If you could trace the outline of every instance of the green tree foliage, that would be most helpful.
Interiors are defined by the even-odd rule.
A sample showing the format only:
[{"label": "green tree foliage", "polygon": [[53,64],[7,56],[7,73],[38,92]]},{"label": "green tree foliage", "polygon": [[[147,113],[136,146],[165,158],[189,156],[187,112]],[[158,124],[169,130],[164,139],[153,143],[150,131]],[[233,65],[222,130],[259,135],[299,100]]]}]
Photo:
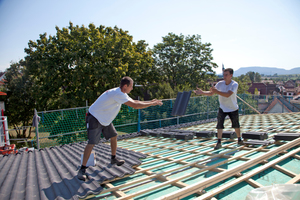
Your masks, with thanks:
[{"label": "green tree foliage", "polygon": [[248,91],[251,86],[252,83],[249,77],[250,76],[244,75],[242,74],[241,76],[237,77],[233,77],[233,81],[234,79],[237,83],[238,82],[239,85],[237,93],[239,94],[248,93],[249,93]]},{"label": "green tree foliage", "polygon": [[[41,34],[37,41],[29,41],[28,46],[25,50],[27,54],[26,58],[26,65],[32,82],[35,88],[34,99],[38,102],[36,106],[38,110],[45,110],[84,106],[87,99],[89,103],[93,103],[101,93],[108,89],[119,86],[120,79],[126,75],[130,76],[140,84],[145,86],[155,80],[157,76],[153,70],[153,65],[152,52],[146,50],[147,45],[144,41],[132,42],[132,37],[125,31],[116,27],[113,28],[101,26],[97,27],[93,24],[89,24],[88,28],[84,27],[75,26],[70,22],[69,27],[60,29],[56,27],[57,35],[47,37],[47,34]],[[135,96],[135,90],[132,95]]]},{"label": "green tree foliage", "polygon": [[4,97],[6,110],[5,114],[8,118],[8,124],[16,129],[16,134],[17,138],[30,138],[31,129],[22,128],[20,127],[27,126],[31,126],[32,118],[34,111],[34,105],[35,103],[32,94],[34,89],[32,84],[29,80],[29,77],[26,68],[23,64],[22,60],[17,63],[12,63],[6,71],[5,78],[5,84],[4,91],[8,95]]},{"label": "green tree foliage", "polygon": [[170,99],[176,97],[175,91],[173,89],[170,84],[171,83],[162,82],[164,83],[160,83],[152,87],[151,86],[150,95],[152,98],[161,99]]},{"label": "green tree foliage", "polygon": [[[178,92],[189,91],[193,90],[196,88],[192,88],[188,85],[180,85],[180,87],[176,87],[173,89],[170,84],[170,83],[163,82],[158,84],[157,84],[151,87],[149,91],[149,95],[153,98],[160,99],[169,99],[176,98]],[[195,96],[194,92],[193,94],[192,92],[191,96]]]},{"label": "green tree foliage", "polygon": [[258,72],[254,72],[250,71],[246,73],[246,77],[247,76],[250,78],[251,82],[261,82],[261,76]]},{"label": "green tree foliage", "polygon": [[257,72],[255,74],[255,82],[261,82],[262,79],[260,74]]},{"label": "green tree foliage", "polygon": [[156,45],[153,48],[155,65],[157,67],[159,74],[164,82],[168,82],[173,90],[176,86],[178,89],[182,89],[181,86],[187,85],[194,88],[198,85],[200,87],[207,85],[207,80],[215,76],[213,70],[217,65],[210,60],[213,60],[212,54],[211,54],[213,50],[210,48],[211,44],[207,43],[203,44],[199,35],[186,36],[182,35],[177,35],[173,33],[169,33],[167,36],[163,37],[163,42]]}]

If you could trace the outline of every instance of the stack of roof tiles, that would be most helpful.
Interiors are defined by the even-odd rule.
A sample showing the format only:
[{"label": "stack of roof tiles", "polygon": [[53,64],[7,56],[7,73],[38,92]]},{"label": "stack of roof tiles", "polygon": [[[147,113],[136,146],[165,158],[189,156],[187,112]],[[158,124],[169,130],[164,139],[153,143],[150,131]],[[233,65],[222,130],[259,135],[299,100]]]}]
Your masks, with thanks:
[{"label": "stack of roof tiles", "polygon": [[122,166],[110,165],[111,150],[109,145],[101,143],[95,145],[94,150],[96,154],[96,166],[87,168],[88,180],[84,182],[77,179],[77,171],[80,167],[81,157],[87,142],[81,142],[72,144],[19,153],[0,157],[0,200],[11,199],[74,199],[83,198],[90,194],[98,194],[104,189],[99,185],[106,180],[112,180],[118,177],[122,177],[128,174],[132,174],[136,171],[132,167],[142,164],[139,159],[147,157],[146,155],[125,149],[117,148],[117,157],[123,159],[127,162]]}]

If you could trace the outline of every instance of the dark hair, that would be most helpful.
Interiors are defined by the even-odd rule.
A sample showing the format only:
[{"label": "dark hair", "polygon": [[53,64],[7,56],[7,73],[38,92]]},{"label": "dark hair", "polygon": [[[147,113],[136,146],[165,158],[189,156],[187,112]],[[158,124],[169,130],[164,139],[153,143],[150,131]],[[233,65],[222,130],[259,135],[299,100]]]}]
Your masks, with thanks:
[{"label": "dark hair", "polygon": [[120,88],[121,88],[125,85],[129,86],[132,81],[133,83],[133,80],[128,76],[126,76],[122,78],[120,84]]},{"label": "dark hair", "polygon": [[227,71],[231,74],[233,74],[233,69],[231,68],[226,68],[224,71],[224,72]]}]

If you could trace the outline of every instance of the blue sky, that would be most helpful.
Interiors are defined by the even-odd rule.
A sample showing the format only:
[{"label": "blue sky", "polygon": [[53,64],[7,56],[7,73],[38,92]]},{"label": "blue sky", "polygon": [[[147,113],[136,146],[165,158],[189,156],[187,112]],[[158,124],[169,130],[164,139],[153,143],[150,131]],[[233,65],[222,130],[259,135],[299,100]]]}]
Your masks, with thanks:
[{"label": "blue sky", "polygon": [[0,0],[0,72],[9,67],[11,61],[16,62],[25,57],[24,48],[28,47],[28,40],[38,40],[39,35],[46,32],[48,36],[56,34],[55,25],[60,28],[69,26],[69,20],[75,25],[87,25],[92,22],[97,26],[101,25],[121,28],[128,31],[134,41],[145,40],[151,49],[155,44],[162,42],[162,37],[171,32],[176,34],[191,35],[197,34],[201,36],[203,43],[211,43],[213,51],[214,62],[219,66],[215,71],[221,74],[221,66],[230,67],[236,70],[242,67],[258,66],[291,69],[300,66],[300,0],[294,0],[180,0],[127,0],[84,0],[47,0]]}]

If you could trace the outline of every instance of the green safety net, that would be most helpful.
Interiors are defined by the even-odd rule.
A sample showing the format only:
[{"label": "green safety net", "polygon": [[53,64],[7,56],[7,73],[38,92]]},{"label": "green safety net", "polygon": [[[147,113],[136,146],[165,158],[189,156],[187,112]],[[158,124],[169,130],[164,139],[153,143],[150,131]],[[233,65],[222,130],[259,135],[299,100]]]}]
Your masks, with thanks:
[{"label": "green safety net", "polygon": [[[136,132],[142,129],[152,129],[201,120],[205,119],[216,118],[219,106],[218,96],[214,95],[215,96],[201,96],[191,97],[189,101],[185,115],[181,116],[171,116],[172,110],[175,103],[175,99],[163,100],[163,106],[154,106],[139,110],[130,107],[122,104],[121,110],[113,122],[114,125],[119,134],[122,134]],[[86,130],[85,117],[89,107],[80,107],[78,108],[65,109],[59,110],[38,112],[38,114],[41,118],[38,129],[40,148],[67,144],[87,140],[87,134]],[[241,94],[243,95],[238,95],[249,104],[255,108],[258,107],[257,101],[253,95]],[[246,115],[249,114],[256,114],[254,111],[239,100],[238,101],[240,114]]]}]

